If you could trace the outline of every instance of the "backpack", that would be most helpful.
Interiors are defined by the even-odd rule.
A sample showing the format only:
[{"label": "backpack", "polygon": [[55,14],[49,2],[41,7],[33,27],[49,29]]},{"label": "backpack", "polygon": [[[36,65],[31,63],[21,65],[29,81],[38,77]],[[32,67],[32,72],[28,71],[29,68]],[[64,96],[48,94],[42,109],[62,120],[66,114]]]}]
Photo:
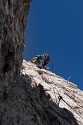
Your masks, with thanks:
[{"label": "backpack", "polygon": [[43,55],[36,55],[38,63],[40,63],[40,62],[42,59]]}]

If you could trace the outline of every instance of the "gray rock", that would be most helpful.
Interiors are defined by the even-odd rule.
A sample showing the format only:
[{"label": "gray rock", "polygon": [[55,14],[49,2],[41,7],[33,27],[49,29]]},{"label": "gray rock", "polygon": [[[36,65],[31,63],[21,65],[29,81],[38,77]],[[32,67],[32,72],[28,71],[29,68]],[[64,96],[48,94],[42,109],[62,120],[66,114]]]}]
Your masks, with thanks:
[{"label": "gray rock", "polygon": [[33,64],[29,62],[23,61],[22,54],[22,53],[24,49],[24,33],[27,20],[27,16],[30,8],[30,0],[1,0],[0,3],[0,125],[83,125],[83,91],[79,90],[76,85],[51,72],[47,70],[44,69],[40,69]]}]

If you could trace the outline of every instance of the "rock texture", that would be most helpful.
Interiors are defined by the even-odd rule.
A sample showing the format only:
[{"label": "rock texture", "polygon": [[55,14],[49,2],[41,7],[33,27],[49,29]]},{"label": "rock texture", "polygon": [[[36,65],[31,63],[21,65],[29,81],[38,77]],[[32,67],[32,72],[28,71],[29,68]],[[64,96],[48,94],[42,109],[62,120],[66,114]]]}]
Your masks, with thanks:
[{"label": "rock texture", "polygon": [[22,57],[22,53],[24,48],[24,34],[27,18],[28,13],[30,8],[29,4],[30,0],[0,0],[0,125],[83,125],[83,91],[79,90],[76,85],[49,71],[42,69],[37,68],[36,65],[35,65],[30,62],[23,61]]},{"label": "rock texture", "polygon": [[[22,70],[22,74],[23,76],[30,84],[32,91],[33,95],[32,104],[33,102],[33,107],[36,106],[35,108],[36,110],[35,114],[37,119],[34,120],[36,120],[36,124],[47,125],[83,125],[83,91],[79,90],[75,84],[70,82],[55,74],[49,71],[42,69],[37,68],[36,65],[33,64],[29,62],[23,61]],[[60,101],[59,98],[61,95],[62,99]],[[41,118],[41,123],[40,121]]]},{"label": "rock texture", "polygon": [[[7,105],[4,106],[5,105],[3,103],[7,104],[4,101],[7,99],[9,91],[10,91],[11,87],[16,80],[20,73],[20,68],[22,63],[23,57],[22,58],[22,53],[24,49],[24,34],[27,18],[27,17],[30,7],[29,2],[30,4],[30,0],[0,0],[0,125],[4,124],[5,125],[13,124],[10,122],[11,123],[2,122],[6,120],[5,117],[6,107],[9,110],[7,107]],[[4,108],[2,108],[2,106],[3,104]],[[6,121],[9,121],[9,119],[7,118],[8,120]]]},{"label": "rock texture", "polygon": [[22,57],[22,53],[24,49],[24,34],[26,23],[28,13],[30,6],[29,4],[30,0],[0,0],[0,74],[3,75],[5,73],[10,71],[10,77],[14,77],[14,75],[19,74],[20,68],[20,67],[22,63],[23,58]]}]

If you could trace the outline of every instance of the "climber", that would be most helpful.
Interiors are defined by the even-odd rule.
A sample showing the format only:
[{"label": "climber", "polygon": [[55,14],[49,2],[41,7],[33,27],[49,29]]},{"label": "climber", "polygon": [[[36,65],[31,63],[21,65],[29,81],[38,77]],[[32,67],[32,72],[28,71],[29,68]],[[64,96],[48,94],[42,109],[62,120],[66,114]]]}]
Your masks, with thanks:
[{"label": "climber", "polygon": [[40,68],[49,69],[46,65],[47,65],[50,60],[50,56],[46,53],[45,53],[41,55],[37,55],[30,61],[35,64]]}]

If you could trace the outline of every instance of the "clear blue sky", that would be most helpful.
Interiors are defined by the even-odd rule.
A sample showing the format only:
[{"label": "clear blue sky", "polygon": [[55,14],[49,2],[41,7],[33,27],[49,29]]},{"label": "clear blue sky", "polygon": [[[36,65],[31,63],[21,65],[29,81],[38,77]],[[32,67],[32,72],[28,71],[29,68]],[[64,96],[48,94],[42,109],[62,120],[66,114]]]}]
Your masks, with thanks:
[{"label": "clear blue sky", "polygon": [[31,8],[29,13],[25,35],[25,50],[23,54],[24,55],[24,59],[28,61],[35,56],[35,55],[40,54],[47,52],[50,56],[53,63],[53,68],[52,70],[51,63],[49,63],[50,70],[56,74],[66,79],[67,80],[69,76],[70,78],[71,76],[70,81],[74,83],[82,90],[83,90],[83,0],[32,0],[31,4]]}]

